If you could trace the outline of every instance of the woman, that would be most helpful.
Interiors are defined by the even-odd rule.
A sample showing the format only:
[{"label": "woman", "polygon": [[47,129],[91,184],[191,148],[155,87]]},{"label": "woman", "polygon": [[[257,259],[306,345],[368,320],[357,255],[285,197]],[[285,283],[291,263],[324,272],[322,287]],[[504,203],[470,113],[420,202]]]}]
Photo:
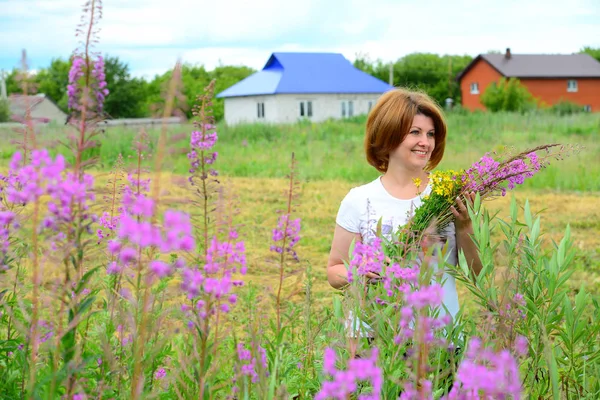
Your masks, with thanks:
[{"label": "woman", "polygon": [[[336,219],[336,225],[327,270],[328,282],[335,288],[343,288],[347,283],[347,271],[343,261],[348,258],[349,249],[353,240],[369,243],[374,237],[378,221],[382,217],[382,233],[388,235],[407,222],[410,214],[421,204],[422,197],[430,192],[429,171],[435,168],[443,158],[446,135],[446,125],[439,107],[426,94],[398,89],[383,94],[368,117],[365,140],[365,148],[368,162],[383,174],[372,182],[352,189],[342,201]],[[449,225],[444,232],[449,244],[447,263],[457,265],[457,249],[462,249],[468,262],[475,274],[479,273],[481,266],[476,247],[469,235],[473,233],[470,217],[464,204],[458,198],[452,210],[456,222]],[[459,308],[454,277],[444,272],[444,290],[443,303],[454,319]],[[367,279],[378,279],[377,273],[368,273]]]}]

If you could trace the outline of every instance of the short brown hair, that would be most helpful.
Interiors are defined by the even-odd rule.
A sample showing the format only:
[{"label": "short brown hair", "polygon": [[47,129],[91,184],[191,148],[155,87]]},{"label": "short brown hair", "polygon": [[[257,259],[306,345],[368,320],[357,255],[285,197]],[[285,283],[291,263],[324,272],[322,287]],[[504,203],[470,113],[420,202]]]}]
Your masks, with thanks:
[{"label": "short brown hair", "polygon": [[389,154],[399,146],[408,134],[415,115],[419,114],[429,117],[433,120],[435,131],[435,146],[430,159],[425,169],[430,171],[438,165],[444,155],[446,132],[446,124],[440,108],[426,93],[401,89],[396,89],[386,92],[381,96],[368,116],[365,139],[365,149],[368,162],[380,172],[387,172],[389,160]]}]

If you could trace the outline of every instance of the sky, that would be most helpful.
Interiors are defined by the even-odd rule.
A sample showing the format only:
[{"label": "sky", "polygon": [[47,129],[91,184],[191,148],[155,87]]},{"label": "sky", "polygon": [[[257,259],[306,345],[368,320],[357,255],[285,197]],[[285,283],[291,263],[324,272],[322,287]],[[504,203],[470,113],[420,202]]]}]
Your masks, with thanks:
[{"label": "sky", "polygon": [[[508,46],[513,54],[575,53],[585,46],[600,48],[600,0],[426,0],[120,0],[104,0],[100,31],[95,49],[105,55],[116,56],[129,65],[132,75],[150,79],[172,68],[177,60],[193,64],[202,64],[209,70],[218,65],[245,65],[258,70],[263,67],[271,53],[277,51],[309,51],[342,53],[348,60],[354,61],[359,54],[373,60],[394,61],[407,54],[421,52],[475,56],[490,51],[504,51]],[[82,0],[0,0],[0,69],[9,70],[20,65],[22,49],[27,50],[28,69],[35,70],[48,66],[54,57],[68,58],[80,43],[74,32],[81,17]]]}]

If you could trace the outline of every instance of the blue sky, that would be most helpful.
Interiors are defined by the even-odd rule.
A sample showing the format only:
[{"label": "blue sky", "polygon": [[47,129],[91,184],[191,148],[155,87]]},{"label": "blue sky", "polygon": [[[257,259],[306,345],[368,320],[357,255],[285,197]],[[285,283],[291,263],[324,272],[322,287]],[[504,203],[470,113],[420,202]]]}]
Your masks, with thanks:
[{"label": "blue sky", "polygon": [[[369,59],[395,60],[411,52],[429,52],[441,54],[468,54],[473,56],[492,50],[504,51],[509,46],[513,53],[573,53],[585,46],[600,47],[600,0],[391,0],[103,0],[104,11],[97,49],[103,53],[116,56],[128,63],[133,75],[149,77],[170,69],[177,59],[211,68],[220,63],[249,66],[260,70],[272,51],[338,51],[351,61],[359,54],[368,55]],[[26,49],[30,68],[34,70],[47,66],[53,57],[68,57],[79,42],[74,33],[80,18],[82,0],[0,0],[0,69],[11,69],[19,64],[22,49]]]}]

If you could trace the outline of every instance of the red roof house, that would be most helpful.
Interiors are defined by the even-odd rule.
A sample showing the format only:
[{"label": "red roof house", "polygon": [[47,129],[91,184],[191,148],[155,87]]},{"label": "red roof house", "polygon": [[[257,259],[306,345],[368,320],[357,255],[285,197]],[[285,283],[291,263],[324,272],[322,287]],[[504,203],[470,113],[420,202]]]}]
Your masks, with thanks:
[{"label": "red roof house", "polygon": [[501,78],[518,78],[523,85],[530,91],[532,95],[548,105],[552,105],[562,101],[567,101],[579,104],[588,111],[600,112],[600,62],[587,54],[558,54],[554,55],[512,54],[508,48],[505,54],[480,54],[456,77],[460,85],[462,97],[462,106],[470,110],[486,110],[480,101],[480,96],[492,82],[496,82]]}]

